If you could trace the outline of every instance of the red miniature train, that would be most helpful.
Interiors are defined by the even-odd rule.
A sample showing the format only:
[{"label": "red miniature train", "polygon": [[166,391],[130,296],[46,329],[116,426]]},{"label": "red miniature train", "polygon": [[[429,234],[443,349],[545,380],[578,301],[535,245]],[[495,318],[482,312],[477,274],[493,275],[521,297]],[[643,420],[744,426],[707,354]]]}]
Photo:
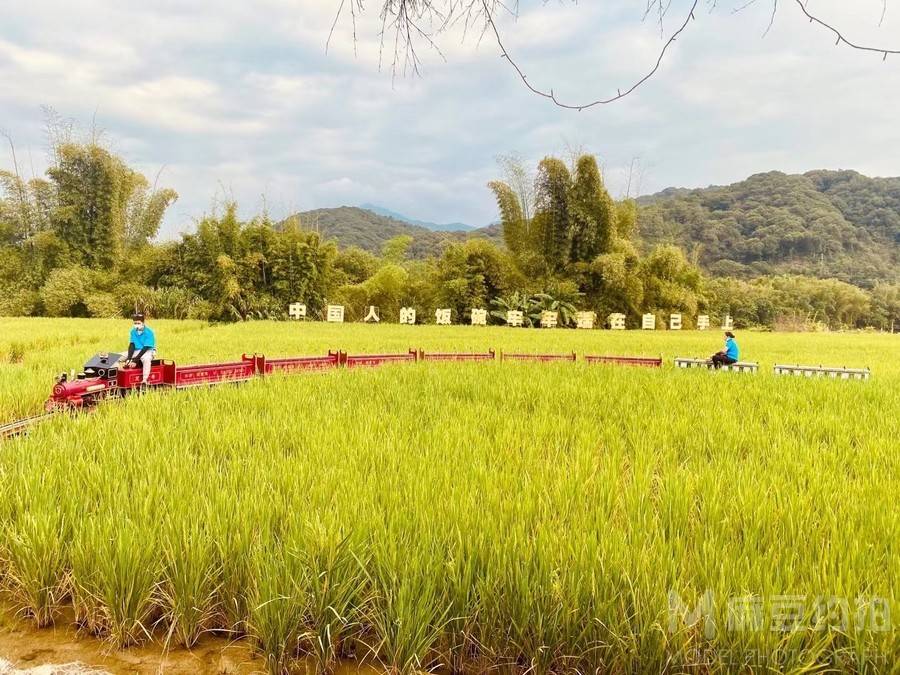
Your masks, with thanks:
[{"label": "red miniature train", "polygon": [[[351,368],[420,361],[493,361],[496,357],[494,350],[472,353],[438,352],[410,349],[407,353],[350,355],[343,351],[329,351],[326,356],[268,359],[262,355],[243,355],[240,361],[180,366],[169,360],[153,360],[147,384],[142,385],[142,367],[127,364],[124,355],[117,353],[100,353],[90,359],[79,374],[60,375],[45,406],[47,413],[0,424],[0,439],[22,434],[30,427],[58,411],[85,409],[108,397],[120,397],[145,387],[179,389],[230,382],[241,382],[269,374],[318,371],[339,367]],[[577,354],[532,354],[500,353],[500,360],[547,362],[576,362]],[[586,356],[586,362],[601,362],[659,367],[662,360],[643,357],[602,357]]]},{"label": "red miniature train", "polygon": [[[350,355],[343,351],[329,351],[326,356],[268,359],[262,355],[243,355],[240,361],[182,366],[168,360],[152,360],[147,388],[168,387],[177,389],[228,382],[240,382],[268,374],[316,371],[339,367],[349,368],[381,365],[391,363],[426,361],[490,361],[496,359],[494,349],[481,353],[430,353],[420,350],[410,349],[407,353]],[[122,396],[142,387],[142,369],[138,366],[127,366],[124,355],[117,353],[100,353],[91,358],[85,365],[82,372],[69,378],[65,373],[59,376],[45,408],[49,411],[85,408],[109,396]],[[500,359],[543,362],[560,361],[574,362],[577,358],[575,352],[566,354],[532,354],[500,353]],[[645,357],[601,357],[587,356],[587,362],[605,362],[660,367],[662,359],[649,359]]]},{"label": "red miniature train", "polygon": [[[494,352],[479,353],[427,354],[420,350],[410,350],[406,353],[387,354],[350,355],[342,351],[329,351],[325,357],[296,357],[269,359],[262,355],[243,355],[240,361],[182,366],[168,360],[153,360],[146,387],[182,389],[194,386],[210,385],[228,382],[240,382],[268,374],[318,371],[342,366],[352,368],[422,360],[493,360]],[[140,366],[127,365],[124,355],[117,353],[100,353],[90,359],[79,374],[69,377],[65,373],[59,376],[45,407],[48,412],[87,408],[107,397],[125,395],[142,387],[142,370]]]},{"label": "red miniature train", "polygon": [[[287,373],[333,368],[343,364],[348,357],[342,352],[331,351],[324,357],[300,357],[267,360],[263,355],[243,355],[240,361],[220,363],[179,366],[168,360],[152,360],[147,386],[152,388],[163,387],[182,389],[194,386],[245,381],[258,376],[280,372]],[[70,379],[64,373],[58,378],[46,407],[48,411],[88,407],[109,396],[121,396],[142,387],[142,369],[138,367],[126,367],[124,355],[115,353],[102,353],[93,357],[84,367],[83,372]]]}]

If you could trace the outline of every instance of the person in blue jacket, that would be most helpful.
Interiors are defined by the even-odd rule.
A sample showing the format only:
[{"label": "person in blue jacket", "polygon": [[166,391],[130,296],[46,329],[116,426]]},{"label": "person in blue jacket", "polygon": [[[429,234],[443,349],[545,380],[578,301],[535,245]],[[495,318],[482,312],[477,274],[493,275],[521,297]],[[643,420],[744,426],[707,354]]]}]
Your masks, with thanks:
[{"label": "person in blue jacket", "polygon": [[725,347],[722,351],[718,352],[711,357],[712,364],[716,369],[720,368],[724,365],[730,365],[736,363],[739,359],[739,349],[734,334],[730,331],[725,331]]},{"label": "person in blue jacket", "polygon": [[152,360],[155,358],[156,352],[155,336],[151,328],[145,324],[145,318],[143,314],[138,313],[133,316],[133,325],[130,332],[129,343],[126,362],[136,366],[140,363],[143,369],[142,376],[142,384],[146,385],[149,378]]}]

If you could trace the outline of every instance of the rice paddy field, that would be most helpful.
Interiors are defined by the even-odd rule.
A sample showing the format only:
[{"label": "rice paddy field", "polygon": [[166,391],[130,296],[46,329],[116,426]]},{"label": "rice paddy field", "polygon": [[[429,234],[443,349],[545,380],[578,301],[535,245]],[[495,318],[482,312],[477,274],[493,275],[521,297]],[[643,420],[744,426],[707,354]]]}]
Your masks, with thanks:
[{"label": "rice paddy field", "polygon": [[[74,621],[86,639],[101,638],[117,649],[143,643],[191,646],[212,634],[236,636],[252,645],[270,672],[288,672],[302,661],[325,673],[354,661],[386,672],[502,673],[785,672],[900,672],[900,336],[877,334],[785,334],[738,332],[743,358],[760,362],[759,375],[673,369],[673,356],[707,356],[721,347],[721,333],[579,331],[465,327],[256,323],[223,326],[153,321],[162,356],[183,363],[234,359],[244,352],[278,356],[325,353],[338,347],[351,353],[488,350],[664,356],[661,370],[564,363],[420,363],[292,376],[174,393],[156,392],[102,404],[93,414],[56,416],[24,437],[0,442],[0,577],[7,600],[38,626]],[[79,367],[92,353],[125,347],[128,321],[0,319],[0,422],[39,412],[57,373]],[[775,362],[871,367],[869,382],[775,378],[770,371]]]}]

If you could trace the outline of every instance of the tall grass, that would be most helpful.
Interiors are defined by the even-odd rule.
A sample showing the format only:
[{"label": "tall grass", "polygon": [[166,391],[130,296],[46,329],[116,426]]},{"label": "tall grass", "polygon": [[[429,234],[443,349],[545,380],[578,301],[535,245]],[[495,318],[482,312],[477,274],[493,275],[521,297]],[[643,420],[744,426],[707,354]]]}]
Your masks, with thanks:
[{"label": "tall grass", "polygon": [[[258,381],[247,385],[137,397],[105,405],[89,416],[53,419],[29,436],[0,446],[0,572],[18,607],[44,625],[58,619],[61,604],[73,603],[82,626],[120,646],[153,639],[191,645],[208,630],[249,636],[273,672],[286,671],[302,657],[329,673],[341,659],[356,658],[397,674],[437,668],[463,673],[495,668],[516,672],[724,672],[750,670],[890,672],[900,657],[898,630],[870,612],[865,598],[882,597],[897,615],[900,515],[897,509],[900,365],[872,359],[892,346],[889,336],[807,336],[751,335],[741,345],[760,361],[842,362],[874,366],[875,378],[865,383],[562,364],[422,364]],[[217,358],[255,349],[273,354],[316,353],[338,346],[360,351],[397,350],[410,346],[452,349],[506,348],[603,353],[705,353],[717,348],[718,335],[626,334],[384,327],[259,325],[191,330],[171,337],[173,353]],[[729,597],[758,603],[770,619],[780,598],[801,596],[805,630],[730,630]],[[714,597],[715,635],[706,635],[703,622],[669,621],[672,590],[692,608],[708,589]],[[847,598],[855,624],[815,626],[815,599]],[[59,367],[52,349],[41,357],[26,351],[23,364],[0,366],[4,383],[11,369]]]}]

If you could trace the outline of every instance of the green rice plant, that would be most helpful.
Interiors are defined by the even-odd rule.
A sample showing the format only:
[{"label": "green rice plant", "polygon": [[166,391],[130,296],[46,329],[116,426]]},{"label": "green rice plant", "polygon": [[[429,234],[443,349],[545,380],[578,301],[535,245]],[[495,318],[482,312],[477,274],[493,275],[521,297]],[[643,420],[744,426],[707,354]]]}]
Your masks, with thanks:
[{"label": "green rice plant", "polygon": [[[243,385],[140,396],[103,404],[92,414],[58,417],[0,448],[0,574],[16,608],[45,621],[60,621],[59,605],[72,601],[81,626],[120,645],[149,639],[189,644],[206,630],[252,640],[272,673],[298,669],[339,670],[348,658],[388,671],[593,673],[682,672],[891,672],[900,657],[900,633],[874,598],[896,608],[900,514],[895,507],[899,457],[900,362],[888,359],[897,336],[847,334],[807,335],[738,333],[744,351],[764,366],[759,376],[562,364],[423,364],[262,379]],[[539,331],[464,327],[335,326],[262,322],[228,326],[156,321],[164,356],[182,363],[234,358],[241,350],[271,355],[318,354],[337,347],[353,352],[450,351],[506,351],[702,355],[719,348],[719,335],[690,332]],[[7,419],[39,409],[53,375],[120,341],[123,321],[0,320],[0,353],[14,338],[27,346],[25,364],[0,363],[0,411]],[[875,376],[866,383],[774,378],[765,370],[774,362],[870,364]],[[801,598],[800,629],[772,630],[783,598]],[[845,599],[849,623],[823,621],[814,608],[821,597]],[[764,630],[734,629],[734,604],[761,612]],[[691,614],[708,592],[713,603],[699,619]]]},{"label": "green rice plant", "polygon": [[106,638],[116,647],[124,647],[142,642],[149,637],[156,608],[154,601],[159,577],[158,540],[151,526],[125,518],[110,515],[95,518],[77,533],[72,543],[72,593],[77,612],[85,626],[91,631]]},{"label": "green rice plant", "polygon": [[442,595],[441,584],[434,584],[436,571],[441,567],[439,561],[413,554],[414,540],[408,536],[374,543],[380,549],[372,560],[373,595],[366,611],[366,618],[375,634],[372,648],[389,672],[404,675],[425,670],[438,665],[432,661],[436,655],[434,651],[446,624],[449,607]]},{"label": "green rice plant", "polygon": [[485,560],[491,549],[484,536],[467,528],[464,535],[462,529],[466,526],[461,522],[449,531],[445,544],[447,559],[446,569],[448,600],[448,617],[441,642],[436,648],[440,655],[441,662],[446,664],[454,672],[461,672],[471,664],[476,664],[487,657],[478,641],[477,630],[481,617],[478,582],[485,575]]},{"label": "green rice plant", "polygon": [[65,580],[68,567],[68,547],[73,525],[70,515],[58,502],[61,475],[57,472],[45,472],[43,463],[54,456],[52,452],[44,456],[27,455],[20,464],[0,470],[0,514],[0,578],[19,610],[34,620],[39,627],[49,625],[66,595]]},{"label": "green rice plant", "polygon": [[352,636],[360,623],[359,609],[366,603],[367,577],[364,571],[367,563],[362,543],[354,546],[349,537],[330,533],[323,521],[307,522],[300,550],[295,552],[307,572],[296,593],[307,593],[309,601],[306,620],[307,628],[301,636],[301,649],[313,655],[318,673],[331,673],[340,657],[342,644]]},{"label": "green rice plant", "polygon": [[21,363],[24,359],[26,351],[26,348],[24,344],[20,342],[13,342],[8,346],[7,357],[7,361],[11,364]]},{"label": "green rice plant", "polygon": [[172,636],[182,646],[189,648],[194,645],[202,632],[211,627],[218,612],[216,601],[219,590],[216,583],[221,574],[215,554],[215,545],[205,524],[205,520],[185,520],[176,517],[163,524],[164,531],[160,542],[165,567],[159,593],[164,622],[169,625],[167,643]]},{"label": "green rice plant", "polygon": [[6,571],[5,585],[16,605],[40,627],[51,625],[65,594],[63,583],[67,562],[67,543],[69,527],[61,513],[45,504],[33,504],[13,522],[5,523],[3,532],[4,548],[3,558]]},{"label": "green rice plant", "polygon": [[211,540],[213,544],[214,568],[217,572],[215,583],[217,591],[213,602],[220,615],[217,624],[225,630],[238,635],[247,631],[246,621],[249,614],[252,601],[249,591],[253,583],[253,551],[260,537],[257,514],[263,504],[243,497],[237,488],[229,489],[229,484],[223,482],[220,492],[210,494],[211,507],[208,513],[208,524]]},{"label": "green rice plant", "polygon": [[297,658],[303,623],[309,601],[303,593],[302,579],[305,571],[299,558],[279,544],[274,544],[270,547],[259,547],[253,553],[253,587],[247,623],[248,632],[257,648],[264,658],[267,670],[274,675],[289,672],[293,660]]}]

